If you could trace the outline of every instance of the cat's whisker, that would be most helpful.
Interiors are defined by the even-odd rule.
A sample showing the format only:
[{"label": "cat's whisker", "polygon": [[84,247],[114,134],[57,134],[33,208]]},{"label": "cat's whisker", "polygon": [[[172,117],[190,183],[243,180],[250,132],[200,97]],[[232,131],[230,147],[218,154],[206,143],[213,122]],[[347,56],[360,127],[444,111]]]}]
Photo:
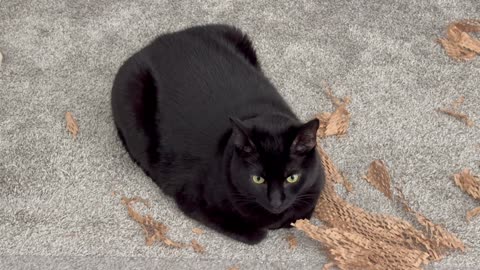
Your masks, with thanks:
[{"label": "cat's whisker", "polygon": [[295,201],[292,206],[295,207],[306,206],[313,205],[311,204],[315,202],[312,200],[316,197],[314,196],[298,196],[296,200]]}]

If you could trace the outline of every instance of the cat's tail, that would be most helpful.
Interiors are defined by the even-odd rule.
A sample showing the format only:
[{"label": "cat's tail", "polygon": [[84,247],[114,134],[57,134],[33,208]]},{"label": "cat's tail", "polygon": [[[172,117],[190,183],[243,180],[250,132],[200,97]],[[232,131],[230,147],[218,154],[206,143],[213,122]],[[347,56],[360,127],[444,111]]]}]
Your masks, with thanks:
[{"label": "cat's tail", "polygon": [[147,65],[141,61],[138,54],[135,54],[122,65],[115,77],[111,94],[111,104],[114,121],[116,127],[120,138],[126,149],[134,161],[138,163],[148,174],[148,169],[157,158],[158,137],[155,133],[155,117],[157,108],[157,93],[154,79]]}]

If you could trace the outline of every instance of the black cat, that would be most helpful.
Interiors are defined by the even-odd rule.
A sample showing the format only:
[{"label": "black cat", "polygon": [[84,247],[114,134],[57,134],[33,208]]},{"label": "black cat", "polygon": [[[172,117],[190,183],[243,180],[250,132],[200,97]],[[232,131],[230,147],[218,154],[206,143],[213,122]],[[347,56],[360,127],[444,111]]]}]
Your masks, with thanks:
[{"label": "black cat", "polygon": [[119,70],[114,82],[112,93],[112,107],[114,120],[120,137],[131,157],[160,187],[164,193],[174,197],[180,209],[187,215],[231,237],[249,244],[257,243],[265,237],[268,229],[287,227],[296,220],[310,217],[324,183],[324,173],[316,148],[316,133],[319,123],[317,119],[302,124],[261,70],[256,54],[248,37],[234,27],[223,25],[205,25],[191,28],[161,36],[127,60]]}]

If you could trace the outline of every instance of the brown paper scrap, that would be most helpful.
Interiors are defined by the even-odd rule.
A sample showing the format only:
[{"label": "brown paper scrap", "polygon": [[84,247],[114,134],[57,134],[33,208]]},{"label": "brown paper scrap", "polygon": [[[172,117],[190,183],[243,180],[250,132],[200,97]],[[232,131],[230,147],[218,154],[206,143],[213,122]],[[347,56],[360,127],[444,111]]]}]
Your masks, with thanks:
[{"label": "brown paper scrap", "polygon": [[392,193],[390,188],[391,180],[389,173],[384,161],[380,160],[374,160],[370,165],[367,172],[366,176],[363,177],[364,179],[378,190],[382,192],[387,198],[392,199]]},{"label": "brown paper scrap", "polygon": [[467,217],[467,221],[471,221],[471,219],[479,215],[480,215],[480,207],[477,207],[467,212],[466,219]]},{"label": "brown paper scrap", "polygon": [[66,112],[65,116],[66,122],[66,127],[70,134],[72,134],[73,138],[76,139],[76,137],[79,131],[79,129],[78,125],[71,112]]},{"label": "brown paper scrap", "polygon": [[289,244],[289,248],[292,250],[296,249],[298,245],[298,242],[296,238],[293,234],[288,234],[286,238],[286,239]]},{"label": "brown paper scrap", "polygon": [[460,172],[456,174],[454,174],[454,181],[457,186],[463,191],[468,194],[475,199],[480,200],[480,179],[478,176],[474,175],[473,174],[471,170],[467,168],[465,168]]},{"label": "brown paper scrap", "polygon": [[143,215],[135,211],[132,205],[137,202],[143,203],[145,206],[150,207],[149,201],[139,197],[129,198],[123,197],[121,201],[127,208],[128,213],[131,218],[140,224],[145,235],[145,239],[146,245],[151,246],[156,240],[160,241],[169,246],[180,248],[184,247],[186,245],[181,243],[175,242],[170,239],[166,236],[168,229],[165,225],[157,221],[155,221],[151,215]]},{"label": "brown paper scrap", "polygon": [[[400,189],[397,189],[397,195],[396,197],[403,207],[407,212],[413,214],[419,223],[419,224],[423,226],[424,233],[432,240],[431,244],[433,249],[439,251],[434,254],[446,253],[448,249],[465,251],[465,246],[462,241],[458,239],[458,238],[441,226],[433,223],[433,222],[422,214],[414,210],[409,206],[407,201],[403,193]],[[437,255],[436,259],[440,259],[443,257]],[[431,254],[433,255],[433,251]]]},{"label": "brown paper scrap", "polygon": [[205,251],[205,247],[201,245],[198,241],[194,240],[191,240],[191,245],[193,249],[196,253],[201,253],[202,255]]},{"label": "brown paper scrap", "polygon": [[[454,181],[457,186],[463,191],[469,195],[476,200],[480,200],[480,177],[474,175],[470,169],[466,168],[460,172],[454,175]],[[474,217],[480,214],[480,206],[467,212],[466,218],[468,222]]]},{"label": "brown paper scrap", "polygon": [[322,159],[323,167],[325,171],[326,175],[326,177],[329,177],[331,181],[335,183],[342,184],[349,193],[353,190],[353,186],[352,185],[343,174],[339,171],[330,158],[321,146],[318,143],[317,149]]},{"label": "brown paper scrap", "polygon": [[470,119],[467,114],[466,114],[457,110],[464,101],[464,97],[462,96],[456,100],[452,103],[450,108],[438,108],[437,111],[452,116],[465,123],[468,127],[472,127],[474,124],[473,120]]},{"label": "brown paper scrap", "polygon": [[456,60],[466,61],[473,60],[476,56],[480,54],[480,40],[474,38],[470,35],[468,33],[480,32],[480,20],[461,20],[463,21],[454,22],[449,25],[447,29],[447,36],[443,38],[439,38],[438,41],[443,47],[446,51],[447,55]]},{"label": "brown paper scrap", "polygon": [[194,228],[193,227],[192,232],[198,235],[201,235],[205,233],[205,231],[199,228]]},{"label": "brown paper scrap", "polygon": [[[315,215],[325,225],[315,226],[307,220],[297,220],[293,225],[298,229],[304,232],[310,237],[319,241],[333,264],[340,269],[413,269],[420,269],[425,265],[433,261],[438,261],[450,252],[464,249],[463,243],[440,226],[435,224],[423,216],[410,209],[416,216],[423,228],[418,229],[408,222],[392,216],[370,213],[345,201],[335,192],[334,184],[340,182],[338,170],[323,150],[322,161],[325,168],[327,181],[324,190],[321,195],[315,210]],[[327,267],[333,265],[328,263]]]},{"label": "brown paper scrap", "polygon": [[350,124],[350,114],[348,110],[347,111],[347,106],[351,101],[349,97],[347,97],[340,99],[334,96],[332,91],[330,87],[327,83],[323,83],[326,89],[326,94],[331,100],[335,108],[335,112],[324,112],[317,115],[317,117],[320,121],[320,125],[317,134],[318,137],[323,138],[328,136],[339,135],[344,135],[347,131]]}]

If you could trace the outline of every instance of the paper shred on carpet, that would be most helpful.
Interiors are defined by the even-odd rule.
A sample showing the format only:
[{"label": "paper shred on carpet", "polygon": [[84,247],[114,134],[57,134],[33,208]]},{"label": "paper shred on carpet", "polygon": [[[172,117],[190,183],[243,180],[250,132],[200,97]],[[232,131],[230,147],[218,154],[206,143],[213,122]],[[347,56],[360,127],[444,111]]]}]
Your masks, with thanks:
[{"label": "paper shred on carpet", "polygon": [[480,198],[480,179],[478,176],[474,175],[470,169],[466,168],[460,172],[456,174],[454,174],[454,181],[457,186],[463,191],[468,194],[475,199],[479,200]]},{"label": "paper shred on carpet", "polygon": [[476,39],[467,33],[471,33],[480,32],[480,20],[463,20],[451,23],[447,28],[447,36],[443,38],[439,38],[438,41],[444,48],[448,56],[456,60],[467,61],[475,59],[477,55],[480,55],[480,40]]},{"label": "paper shred on carpet", "polygon": [[[460,172],[454,175],[454,181],[457,186],[463,191],[469,195],[476,200],[480,200],[480,177],[474,175],[470,169],[466,168]],[[469,221],[474,217],[480,214],[480,206],[474,209],[467,212],[467,221]]]},{"label": "paper shred on carpet", "polygon": [[194,228],[193,227],[192,232],[198,235],[201,235],[205,233],[205,231],[199,228]]},{"label": "paper shred on carpet", "polygon": [[[325,189],[321,195],[315,210],[316,217],[320,219],[324,225],[316,227],[307,220],[298,220],[293,225],[298,229],[304,232],[310,237],[321,242],[322,246],[333,264],[340,269],[420,269],[427,264],[441,259],[451,252],[465,249],[463,243],[440,226],[433,223],[420,214],[417,218],[422,226],[419,230],[408,222],[392,216],[375,214],[366,211],[347,202],[336,193],[334,186],[336,182],[334,178],[339,176],[330,174],[336,169],[326,169],[326,182]],[[332,168],[333,164],[325,153],[321,158],[325,168]]]},{"label": "paper shred on carpet", "polygon": [[[334,182],[335,183],[343,185],[348,192],[350,192],[354,189],[352,185],[347,179],[337,168],[322,147],[318,146],[317,149],[322,159],[323,167],[325,171],[326,176],[330,179],[329,180]],[[320,142],[318,142],[318,145],[320,145]]]},{"label": "paper shred on carpet", "polygon": [[463,113],[458,110],[461,104],[463,104],[464,100],[465,100],[463,96],[462,96],[453,102],[449,108],[440,108],[436,110],[440,112],[451,116],[452,116],[465,123],[468,127],[472,127],[474,124],[473,120],[470,119],[467,114]]},{"label": "paper shred on carpet", "polygon": [[200,244],[197,240],[191,240],[191,246],[196,253],[201,253],[201,254],[205,253],[205,247]]},{"label": "paper shred on carpet", "polygon": [[335,264],[330,262],[330,263],[325,264],[322,268],[322,270],[330,270],[333,266],[334,268]]},{"label": "paper shred on carpet", "polygon": [[74,140],[75,140],[79,131],[79,129],[78,125],[71,112],[66,112],[65,116],[66,122],[66,126],[67,130],[72,136]]},{"label": "paper shred on carpet", "polygon": [[287,243],[288,241],[289,247],[292,251],[293,250],[297,248],[298,244],[297,238],[292,234],[288,234],[286,237]]},{"label": "paper shred on carpet", "polygon": [[477,207],[467,212],[466,219],[467,217],[467,221],[471,221],[471,219],[479,215],[480,215],[480,207]]},{"label": "paper shred on carpet", "polygon": [[347,106],[351,101],[349,97],[345,97],[341,99],[334,96],[332,91],[329,85],[324,81],[325,92],[332,102],[335,108],[334,112],[324,112],[317,115],[317,117],[320,121],[320,125],[317,134],[318,137],[323,138],[328,136],[339,135],[343,135],[347,133],[348,128],[350,124],[350,114],[348,110],[347,111]]},{"label": "paper shred on carpet", "polygon": [[374,160],[370,165],[368,169],[367,173],[363,178],[374,187],[385,195],[387,198],[392,199],[392,194],[390,186],[391,184],[391,179],[387,168],[384,161],[380,160]]},{"label": "paper shred on carpet", "polygon": [[139,197],[129,198],[123,197],[121,201],[127,208],[128,213],[131,218],[140,224],[145,235],[145,241],[147,246],[151,246],[155,241],[160,241],[169,246],[177,248],[181,248],[185,247],[185,244],[180,243],[173,241],[166,236],[168,229],[165,225],[153,219],[152,215],[143,215],[139,213],[133,208],[133,204],[137,202],[144,204],[148,209],[150,206],[149,202],[144,199]]},{"label": "paper shred on carpet", "polygon": [[423,231],[427,236],[430,240],[431,250],[431,256],[436,260],[442,259],[444,257],[441,255],[447,253],[449,249],[454,250],[460,250],[464,251],[465,247],[462,241],[461,241],[456,237],[441,226],[433,223],[433,222],[422,214],[414,210],[409,206],[407,201],[403,193],[400,189],[397,189],[397,194],[396,199],[402,204],[404,209],[409,213],[414,215],[419,224],[423,226]]}]

